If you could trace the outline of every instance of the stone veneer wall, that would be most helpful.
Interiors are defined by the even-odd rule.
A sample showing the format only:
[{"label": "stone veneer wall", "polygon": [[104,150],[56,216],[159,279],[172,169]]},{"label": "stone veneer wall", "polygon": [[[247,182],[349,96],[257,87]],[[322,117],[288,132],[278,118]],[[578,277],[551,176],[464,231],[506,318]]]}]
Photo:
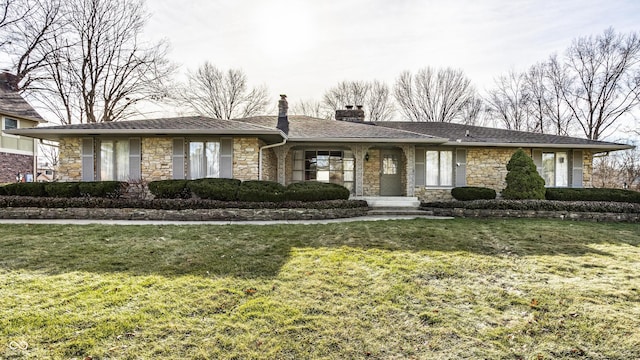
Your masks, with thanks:
[{"label": "stone veneer wall", "polygon": [[63,181],[81,181],[82,177],[81,138],[64,138],[59,140],[59,160],[57,176],[58,180]]},{"label": "stone veneer wall", "polygon": [[260,141],[256,138],[234,138],[233,145],[233,178],[243,180],[256,180],[260,177],[258,175],[259,169],[259,155]]},{"label": "stone veneer wall", "polygon": [[[479,186],[491,188],[499,192],[503,190],[506,186],[505,180],[507,173],[506,165],[517,148],[467,148],[466,177],[467,186]],[[527,154],[531,156],[531,149],[524,149]]]},{"label": "stone veneer wall", "polygon": [[[262,171],[263,180],[274,181],[278,181],[277,176],[277,164],[278,160],[273,148],[263,150],[263,154]],[[264,146],[264,144],[261,140],[260,146]],[[287,170],[288,168],[291,166],[287,166]]]},{"label": "stone veneer wall", "polygon": [[453,200],[451,193],[451,188],[433,189],[428,189],[424,187],[417,187],[415,190],[414,195],[422,202],[448,201]]},{"label": "stone veneer wall", "polygon": [[369,156],[369,160],[364,162],[363,191],[363,196],[379,196],[380,192],[380,150],[374,149],[367,150]]},{"label": "stone veneer wall", "polygon": [[588,188],[593,187],[592,179],[593,169],[593,153],[589,150],[583,150],[583,187]]},{"label": "stone veneer wall", "polygon": [[30,155],[17,154],[2,152],[0,152],[0,183],[16,182],[16,177],[18,173],[24,174],[30,171],[34,176],[34,180],[36,175],[33,172],[34,160],[34,156]]},{"label": "stone veneer wall", "polygon": [[141,159],[141,177],[146,181],[168,180],[173,178],[173,138],[142,138],[141,141],[142,146]]}]

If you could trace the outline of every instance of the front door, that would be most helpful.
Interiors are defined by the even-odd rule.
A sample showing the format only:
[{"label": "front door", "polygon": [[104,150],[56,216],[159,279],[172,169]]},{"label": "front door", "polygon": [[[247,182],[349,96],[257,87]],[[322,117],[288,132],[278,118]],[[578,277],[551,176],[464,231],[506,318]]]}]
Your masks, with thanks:
[{"label": "front door", "polygon": [[402,164],[402,153],[400,150],[384,149],[381,152],[381,167],[380,190],[380,196],[402,196],[403,194],[401,174]]}]

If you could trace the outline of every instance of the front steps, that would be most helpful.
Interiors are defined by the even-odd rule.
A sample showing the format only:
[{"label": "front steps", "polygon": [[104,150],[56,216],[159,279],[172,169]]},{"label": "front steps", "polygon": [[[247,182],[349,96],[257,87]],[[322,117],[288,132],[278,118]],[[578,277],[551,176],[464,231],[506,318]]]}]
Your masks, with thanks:
[{"label": "front steps", "polygon": [[370,208],[367,215],[376,216],[398,215],[402,216],[425,216],[432,215],[432,212],[428,211],[419,210],[420,202],[417,197],[387,197],[383,196],[381,197],[353,197],[354,200],[366,200]]}]

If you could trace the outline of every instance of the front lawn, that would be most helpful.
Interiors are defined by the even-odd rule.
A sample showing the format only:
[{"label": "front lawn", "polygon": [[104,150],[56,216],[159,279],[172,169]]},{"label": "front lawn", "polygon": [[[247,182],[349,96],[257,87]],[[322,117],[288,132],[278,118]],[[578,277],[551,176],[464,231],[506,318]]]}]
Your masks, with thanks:
[{"label": "front lawn", "polygon": [[640,359],[640,225],[536,220],[428,220],[424,219],[318,225],[134,226],[0,225],[0,358],[7,359],[276,359],[453,359],[465,358],[512,359]]}]

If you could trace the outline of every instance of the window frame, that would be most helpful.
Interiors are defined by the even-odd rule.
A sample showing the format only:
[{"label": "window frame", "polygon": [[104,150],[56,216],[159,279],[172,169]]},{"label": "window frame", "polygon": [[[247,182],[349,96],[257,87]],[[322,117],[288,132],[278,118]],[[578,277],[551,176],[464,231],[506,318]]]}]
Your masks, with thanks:
[{"label": "window frame", "polygon": [[[209,178],[220,178],[222,173],[222,142],[220,138],[212,139],[204,139],[195,138],[191,139],[187,139],[184,154],[185,152],[184,158],[186,162],[187,173],[186,179],[191,180]],[[193,170],[192,161],[192,155],[191,148],[193,143],[201,143],[204,151],[202,159],[202,165],[205,173],[205,177],[193,177],[192,170]],[[215,177],[206,175],[208,174],[209,163],[207,155],[208,151],[207,144],[217,144],[217,158],[216,162],[217,166],[217,176]]]},{"label": "window frame", "polygon": [[[545,186],[550,188],[557,187],[567,188],[572,187],[571,174],[572,169],[573,171],[573,166],[570,166],[570,157],[574,154],[567,150],[541,150],[541,160],[540,173],[541,177],[545,180]],[[558,154],[564,154],[565,171],[563,172],[565,183],[564,185],[558,185],[559,174],[558,169],[558,163],[559,159]],[[546,155],[553,155],[553,162],[552,160],[553,167],[552,172],[553,180],[552,184],[547,183],[547,169],[545,165],[545,159]]]},{"label": "window frame", "polygon": [[[425,173],[425,188],[437,188],[446,189],[455,187],[456,169],[455,163],[456,149],[430,148],[426,148],[425,151],[424,163]],[[436,167],[437,171],[437,184],[429,183],[430,177],[430,169],[434,166],[429,166],[429,152],[437,152],[437,158],[438,162]],[[446,153],[450,154],[448,174],[450,183],[446,184],[443,182],[442,169],[443,162],[442,161],[442,153]]]},{"label": "window frame", "polygon": [[[339,184],[347,188],[353,193],[355,190],[355,180],[356,176],[355,171],[356,167],[354,153],[349,149],[342,149],[338,147],[333,148],[319,147],[312,147],[310,148],[302,148],[292,149],[292,169],[291,182],[299,182],[314,181]],[[320,156],[324,157],[321,171],[327,173],[328,178],[319,180],[318,177],[318,159]],[[339,181],[333,181],[331,180],[339,177]],[[307,157],[314,152],[315,156]],[[311,167],[315,164],[315,168]]]},{"label": "window frame", "polygon": [[[131,156],[131,138],[109,138],[107,139],[100,139],[98,148],[96,150],[96,156],[98,156],[98,163],[99,167],[97,173],[101,181],[130,181],[130,170],[131,164],[130,160]],[[113,153],[112,160],[112,172],[107,179],[103,175],[103,171],[105,162],[105,158],[103,155],[103,144],[111,142],[113,147],[112,149]],[[124,159],[126,159],[126,170],[124,174],[120,174],[118,173],[118,169],[125,166],[123,164],[119,164],[118,160],[119,156],[118,143],[124,143],[127,142],[127,150]],[[119,179],[119,175],[121,175],[123,179]]]},{"label": "window frame", "polygon": [[[13,138],[17,138],[21,137],[18,135],[10,134],[3,132],[6,130],[20,129],[20,120],[18,119],[13,118],[4,116],[2,119],[2,136],[13,137]],[[14,128],[8,128],[6,127],[7,123],[7,120],[11,120],[16,122],[16,127]]]}]

